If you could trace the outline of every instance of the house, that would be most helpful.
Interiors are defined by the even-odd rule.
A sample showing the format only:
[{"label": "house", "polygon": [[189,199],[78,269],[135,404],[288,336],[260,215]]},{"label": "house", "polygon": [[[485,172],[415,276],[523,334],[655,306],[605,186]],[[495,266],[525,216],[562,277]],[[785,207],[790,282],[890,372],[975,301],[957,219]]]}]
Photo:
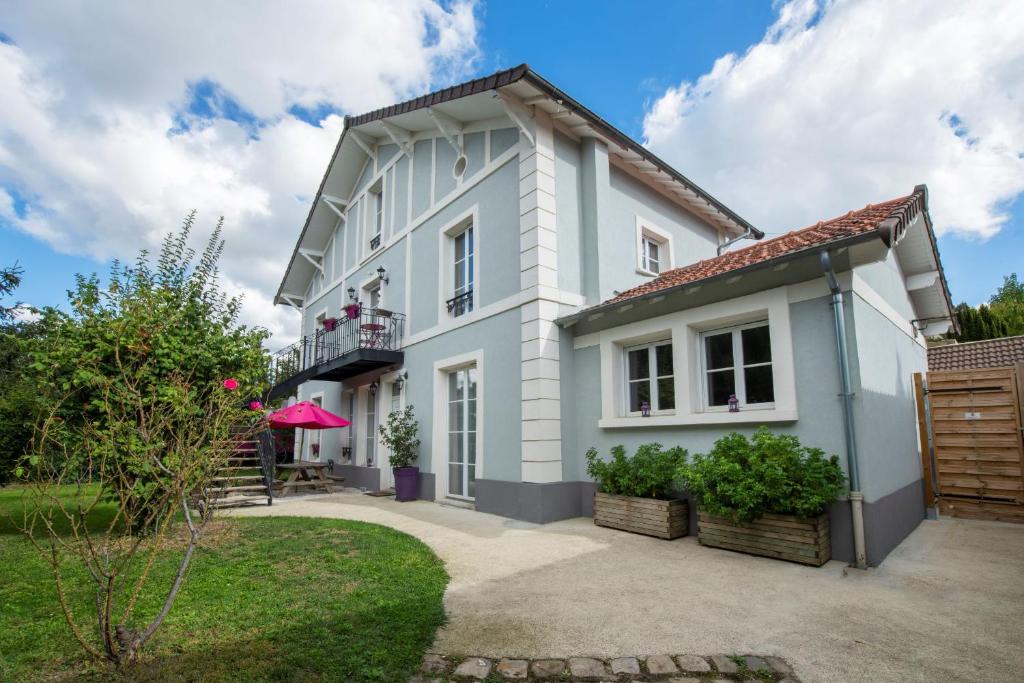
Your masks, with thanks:
[{"label": "house", "polygon": [[934,371],[976,369],[1002,367],[1024,364],[1024,335],[963,343],[952,342],[929,346],[928,351],[928,369]]},{"label": "house", "polygon": [[[390,410],[413,404],[421,425],[420,496],[536,523],[590,514],[594,484],[587,478],[583,455],[587,448],[658,441],[702,452],[724,433],[769,425],[844,457],[855,448],[860,462],[858,490],[833,511],[834,555],[853,560],[852,509],[863,511],[867,561],[878,563],[925,516],[910,374],[927,368],[924,338],[948,330],[952,311],[928,215],[925,188],[771,240],[699,186],[524,65],[347,120],[275,300],[302,311],[302,340],[275,356],[275,395],[314,401],[352,420],[353,429],[304,435],[297,442],[299,458],[329,460],[352,485],[380,490],[393,482],[375,427]],[[848,360],[842,382],[836,325]],[[836,299],[844,315],[832,317]]]}]

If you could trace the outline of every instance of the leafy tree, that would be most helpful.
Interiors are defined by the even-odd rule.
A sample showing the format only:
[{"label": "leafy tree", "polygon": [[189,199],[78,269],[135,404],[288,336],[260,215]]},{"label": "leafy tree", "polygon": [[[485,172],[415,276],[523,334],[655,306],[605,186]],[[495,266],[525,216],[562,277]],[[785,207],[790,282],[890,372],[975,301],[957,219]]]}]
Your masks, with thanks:
[{"label": "leafy tree", "polygon": [[16,265],[0,270],[0,487],[12,479],[17,462],[25,453],[32,435],[33,425],[38,416],[39,401],[36,392],[24,376],[23,371],[28,362],[26,350],[39,335],[41,327],[37,321],[17,315],[18,311],[27,309],[17,302],[9,303],[2,300],[12,295],[21,282],[24,270]]},{"label": "leafy tree", "polygon": [[1024,335],[1024,283],[1020,282],[1016,273],[1005,276],[1003,284],[991,298],[989,303],[993,315],[1001,319],[1006,325],[1008,335]]},{"label": "leafy tree", "polygon": [[982,304],[975,308],[964,302],[956,306],[955,311],[959,324],[960,332],[951,336],[961,342],[969,342],[1004,337],[1010,335],[1010,328],[1006,321],[998,312],[994,312],[989,306]]},{"label": "leafy tree", "polygon": [[752,521],[767,513],[790,514],[806,518],[819,515],[844,492],[845,476],[835,455],[826,456],[823,450],[802,446],[796,436],[774,433],[761,426],[751,439],[734,432],[719,439],[708,454],[696,454],[692,461],[679,469],[680,482],[696,500],[701,509],[714,516],[726,517],[734,521]]},{"label": "leafy tree", "polygon": [[[133,661],[166,616],[187,573],[189,562],[211,510],[204,493],[219,465],[231,454],[235,429],[249,430],[254,417],[244,398],[261,394],[266,380],[267,356],[262,346],[267,331],[237,324],[240,300],[228,297],[219,289],[217,263],[224,249],[220,221],[200,255],[187,246],[196,215],[191,213],[180,231],[166,236],[154,266],[144,250],[131,268],[114,262],[106,290],[95,276],[76,276],[76,287],[68,293],[70,312],[48,307],[41,312],[41,334],[28,351],[29,367],[25,375],[47,409],[20,472],[29,481],[33,504],[22,528],[51,565],[61,606],[75,638],[90,654],[118,663]],[[84,565],[96,591],[95,630],[90,634],[81,615],[72,614],[64,597],[63,568],[72,561]],[[158,549],[177,542],[182,550],[180,568],[169,586],[153,588],[149,575]],[[91,534],[86,521],[99,500],[116,502],[117,515],[107,528]],[[162,605],[156,614],[138,615],[135,608],[157,599]],[[57,527],[71,527],[70,539],[55,532]],[[67,487],[74,489],[68,503]],[[184,534],[175,533],[183,522]]]}]

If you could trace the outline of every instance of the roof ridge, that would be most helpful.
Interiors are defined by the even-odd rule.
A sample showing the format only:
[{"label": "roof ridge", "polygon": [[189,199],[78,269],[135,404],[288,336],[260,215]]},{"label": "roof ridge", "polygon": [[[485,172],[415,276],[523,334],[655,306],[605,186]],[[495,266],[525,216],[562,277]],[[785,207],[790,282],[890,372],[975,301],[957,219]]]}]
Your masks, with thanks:
[{"label": "roof ridge", "polygon": [[956,349],[971,345],[988,343],[1020,340],[1024,340],[1024,335],[1013,335],[1009,336],[980,340],[975,340],[967,342],[958,342],[955,344],[951,344],[940,346],[930,347],[927,351],[939,351],[943,349]]}]

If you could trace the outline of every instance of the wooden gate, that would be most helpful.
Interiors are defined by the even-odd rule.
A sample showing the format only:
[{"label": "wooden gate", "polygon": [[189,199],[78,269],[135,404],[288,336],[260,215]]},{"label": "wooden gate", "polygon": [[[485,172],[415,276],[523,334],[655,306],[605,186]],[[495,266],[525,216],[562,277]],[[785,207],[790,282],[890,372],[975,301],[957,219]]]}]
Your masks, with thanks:
[{"label": "wooden gate", "polygon": [[1010,367],[928,372],[923,379],[919,372],[914,375],[922,451],[926,505],[939,507],[941,513],[959,517],[1024,523],[1024,452],[1021,399],[1024,364]]}]

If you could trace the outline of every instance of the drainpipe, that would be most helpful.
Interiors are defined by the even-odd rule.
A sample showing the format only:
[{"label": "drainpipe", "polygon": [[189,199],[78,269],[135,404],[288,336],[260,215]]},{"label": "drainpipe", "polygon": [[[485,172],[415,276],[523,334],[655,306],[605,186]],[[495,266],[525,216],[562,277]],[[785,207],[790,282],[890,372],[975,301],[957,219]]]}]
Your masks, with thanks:
[{"label": "drainpipe", "polygon": [[721,255],[724,251],[727,248],[736,242],[743,239],[751,238],[753,234],[753,230],[751,227],[747,227],[744,233],[728,240],[717,247],[717,255]]},{"label": "drainpipe", "polygon": [[854,428],[854,423],[848,349],[843,308],[844,298],[828,251],[822,251],[820,255],[821,265],[829,288],[831,292],[837,351],[841,383],[841,397],[843,403],[846,451],[850,485],[849,498],[851,507],[856,568],[867,569],[863,517],[863,494],[860,488],[859,473]]}]

